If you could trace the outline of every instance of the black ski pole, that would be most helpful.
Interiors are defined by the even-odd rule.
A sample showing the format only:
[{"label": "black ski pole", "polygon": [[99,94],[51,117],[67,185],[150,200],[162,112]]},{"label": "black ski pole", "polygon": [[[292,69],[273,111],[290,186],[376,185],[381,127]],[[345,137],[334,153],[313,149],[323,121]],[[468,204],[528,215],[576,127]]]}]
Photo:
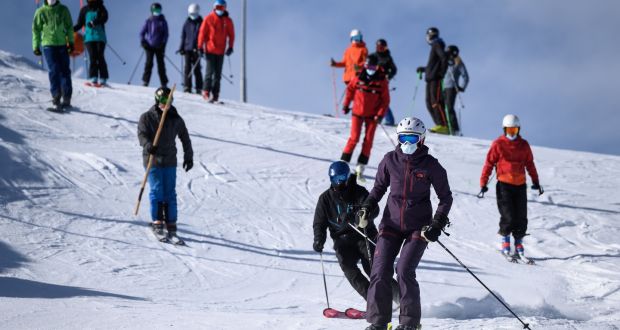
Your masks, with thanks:
[{"label": "black ski pole", "polygon": [[370,240],[367,235],[366,226],[364,229],[365,242],[368,256],[369,263],[371,268],[372,268],[373,260],[373,256],[371,253],[370,245],[369,242]]},{"label": "black ski pole", "polygon": [[166,54],[165,57],[167,61],[168,59],[168,61],[175,69],[182,77],[183,75],[182,71],[174,64],[174,63]]},{"label": "black ski pole", "polygon": [[201,56],[199,54],[197,61],[196,59],[196,63],[191,67],[190,71],[186,77],[186,79],[191,79],[191,78],[196,67],[197,67],[201,60]]},{"label": "black ski pole", "polygon": [[122,65],[126,65],[126,62],[118,53],[109,43],[106,43],[106,46],[112,51],[122,64]]},{"label": "black ski pole", "polygon": [[493,292],[466,266],[442,243],[437,238],[437,243],[451,255],[461,266],[465,269],[494,297],[517,319],[520,321],[524,329],[530,329],[529,324],[522,321],[512,310],[509,306],[505,303]]},{"label": "black ski pole", "polygon": [[229,72],[229,76],[232,80],[233,78],[231,63],[230,56],[227,56],[228,60]]},{"label": "black ski pole", "polygon": [[145,51],[143,50],[132,72],[129,79],[127,84],[130,85],[133,78],[140,63],[145,54]]},{"label": "black ski pole", "polygon": [[396,146],[396,144],[395,143],[388,133],[383,124],[379,123],[379,124],[382,128],[385,134],[393,145],[395,148]]},{"label": "black ski pole", "polygon": [[374,243],[365,233],[363,233],[352,224],[350,223],[348,223],[353,229],[363,237],[366,239],[367,243],[369,242],[371,244],[376,247],[375,241]]},{"label": "black ski pole", "polygon": [[221,77],[225,79],[227,81],[232,85],[234,85],[232,80],[226,76],[225,75],[221,75]]},{"label": "black ski pole", "polygon": [[323,261],[322,252],[320,252],[320,257],[322,272],[324,287],[326,297],[327,305],[328,310],[330,307],[327,288],[326,282],[326,278]]},{"label": "black ski pole", "polygon": [[419,73],[418,76],[418,80],[416,81],[413,98],[412,103],[413,103],[412,108],[412,112],[415,105],[415,101],[416,99],[419,86],[419,83],[422,79],[422,73]]}]

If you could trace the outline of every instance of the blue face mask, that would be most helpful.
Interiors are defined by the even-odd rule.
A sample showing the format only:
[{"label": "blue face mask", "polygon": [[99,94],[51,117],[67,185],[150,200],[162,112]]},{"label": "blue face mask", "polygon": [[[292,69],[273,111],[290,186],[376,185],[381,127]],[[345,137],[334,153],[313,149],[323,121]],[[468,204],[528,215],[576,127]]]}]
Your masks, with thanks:
[{"label": "blue face mask", "polygon": [[157,9],[155,10],[153,10],[152,14],[155,16],[160,16],[161,14],[161,10]]},{"label": "blue face mask", "polygon": [[196,20],[198,18],[198,14],[189,14],[189,18],[192,20]]},{"label": "blue face mask", "polygon": [[221,16],[225,13],[224,12],[223,10],[215,10],[216,15]]},{"label": "blue face mask", "polygon": [[401,151],[405,154],[410,155],[414,153],[417,149],[417,143],[415,144],[406,143],[404,144],[400,144]]}]

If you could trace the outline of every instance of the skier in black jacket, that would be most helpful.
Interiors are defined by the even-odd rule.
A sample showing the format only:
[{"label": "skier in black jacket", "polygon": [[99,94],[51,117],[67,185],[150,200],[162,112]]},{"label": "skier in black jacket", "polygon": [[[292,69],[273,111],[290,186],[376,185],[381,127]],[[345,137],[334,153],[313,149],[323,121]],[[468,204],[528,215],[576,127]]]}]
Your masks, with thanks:
[{"label": "skier in black jacket", "polygon": [[200,12],[200,8],[198,4],[190,4],[188,8],[188,17],[184,24],[181,36],[181,43],[178,51],[177,52],[184,57],[184,92],[191,93],[192,85],[192,67],[195,80],[195,89],[197,94],[201,94],[203,87],[203,81],[201,71],[200,54],[198,50],[197,42],[199,30],[203,20],[199,13]]},{"label": "skier in black jacket", "polygon": [[441,83],[446,73],[448,66],[448,56],[445,51],[446,46],[443,40],[439,36],[439,30],[434,27],[427,29],[426,38],[427,43],[431,46],[428,62],[425,68],[422,66],[417,69],[418,74],[424,73],[426,83],[426,106],[436,126],[429,131],[444,134],[449,134],[448,124],[444,110],[444,104],[442,94],[442,88]]},{"label": "skier in black jacket", "polygon": [[[394,62],[389,49],[388,48],[387,41],[384,39],[378,39],[376,43],[376,52],[373,54],[376,55],[378,59],[378,65],[384,73],[389,82],[393,79],[397,72],[397,68]],[[395,126],[394,117],[391,108],[388,108],[385,117],[383,124],[390,126]]]},{"label": "skier in black jacket", "polygon": [[[356,226],[357,220],[356,215],[362,203],[369,194],[365,188],[357,184],[355,175],[351,175],[350,169],[347,163],[342,161],[336,161],[330,167],[329,172],[331,187],[320,195],[315,212],[313,227],[314,231],[314,238],[313,249],[317,252],[322,253],[326,238],[326,230],[328,229],[332,238],[337,258],[346,278],[357,292],[366,300],[369,283],[368,279],[364,276],[357,265],[360,260],[365,274],[370,277],[371,261],[367,251],[374,255],[374,245],[369,243],[367,247],[364,237],[353,229],[349,224]],[[377,230],[371,219],[366,229],[366,235],[374,241],[377,235]],[[368,218],[374,219],[380,213],[377,207]],[[397,281],[393,281],[394,292],[398,292]]]},{"label": "skier in black jacket", "polygon": [[140,144],[143,148],[143,164],[146,169],[150,154],[153,156],[153,163],[148,176],[150,191],[149,196],[151,204],[151,216],[153,229],[157,236],[163,236],[165,223],[169,239],[176,238],[177,224],[176,177],[177,158],[176,137],[178,136],[182,143],[184,154],[183,168],[188,172],[193,166],[193,151],[190,138],[184,121],[172,105],[169,109],[157,145],[153,146],[154,139],[167,101],[171,91],[165,87],[159,87],[155,93],[155,104],[146,112],[141,115],[138,125],[138,136]]}]

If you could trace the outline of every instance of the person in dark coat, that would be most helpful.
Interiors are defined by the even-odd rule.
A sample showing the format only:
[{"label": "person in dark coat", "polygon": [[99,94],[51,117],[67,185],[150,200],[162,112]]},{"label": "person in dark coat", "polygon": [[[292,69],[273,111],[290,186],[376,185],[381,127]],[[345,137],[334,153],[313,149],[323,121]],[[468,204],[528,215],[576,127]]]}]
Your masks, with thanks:
[{"label": "person in dark coat", "polygon": [[77,22],[73,29],[76,32],[85,27],[84,43],[89,55],[89,66],[88,79],[90,84],[96,86],[105,85],[109,77],[108,69],[104,54],[107,41],[105,29],[105,25],[108,20],[108,12],[103,4],[103,0],[88,0],[87,5],[81,8]]},{"label": "person in dark coat", "polygon": [[447,70],[448,64],[448,57],[445,51],[445,43],[439,36],[439,29],[432,27],[427,30],[426,39],[431,48],[428,61],[426,67],[418,67],[417,72],[425,74],[426,88],[426,106],[436,126],[429,131],[448,135],[449,131],[446,116],[444,110],[444,104],[442,94],[442,88],[441,83]]},{"label": "person in dark coat", "polygon": [[[378,59],[378,64],[379,68],[383,71],[388,80],[391,81],[395,76],[397,72],[397,68],[394,62],[389,49],[388,48],[387,41],[384,39],[378,39],[376,43],[376,51],[374,54]],[[384,125],[393,126],[395,125],[394,117],[391,108],[388,108],[383,123]]]},{"label": "person in dark coat", "polygon": [[170,106],[157,145],[152,145],[166,104],[170,96],[170,89],[161,86],[155,93],[155,104],[146,112],[141,115],[138,125],[138,140],[143,149],[143,164],[146,169],[151,154],[153,163],[148,176],[150,190],[151,216],[153,229],[158,234],[163,235],[164,223],[169,237],[176,236],[177,222],[176,179],[177,151],[175,140],[178,136],[181,141],[184,153],[183,169],[187,172],[193,167],[193,151],[190,138],[184,121],[178,113],[175,107]]},{"label": "person in dark coat", "polygon": [[[364,187],[357,184],[355,175],[351,175],[350,169],[347,163],[342,161],[338,161],[331,164],[329,171],[331,186],[319,196],[316,208],[313,225],[314,237],[313,249],[318,253],[322,253],[326,239],[326,232],[329,228],[330,235],[334,243],[333,247],[342,270],[345,276],[354,289],[366,300],[369,285],[369,281],[362,273],[357,265],[361,261],[365,275],[370,276],[371,256],[374,251],[374,245],[366,242],[364,237],[352,227],[357,223],[356,215],[360,208],[362,203],[368,197],[368,192]],[[374,242],[378,231],[371,220],[365,230],[365,234]],[[368,215],[370,219],[374,218],[380,213],[378,208]],[[397,292],[397,283],[393,281],[395,292]]]},{"label": "person in dark coat", "polygon": [[469,75],[465,65],[460,56],[458,47],[454,45],[451,45],[447,47],[446,51],[449,57],[448,63],[449,65],[444,78],[443,83],[445,105],[449,115],[449,121],[452,135],[460,135],[460,127],[456,113],[455,106],[457,94],[465,91],[469,83]]},{"label": "person in dark coat", "polygon": [[169,35],[168,24],[162,12],[162,5],[154,2],[151,6],[151,15],[146,21],[140,33],[141,44],[145,51],[146,59],[143,77],[143,86],[148,86],[150,81],[153,64],[153,57],[156,58],[161,87],[167,87],[168,79],[166,72],[165,61],[165,50]]},{"label": "person in dark coat", "polygon": [[[420,292],[416,276],[416,269],[423,255],[428,243],[436,241],[444,228],[448,223],[448,215],[452,202],[452,195],[445,170],[435,158],[428,154],[428,147],[424,146],[426,130],[423,122],[416,118],[410,117],[402,120],[397,127],[399,145],[394,150],[387,153],[379,165],[374,186],[360,211],[359,226],[363,228],[368,223],[367,218],[374,212],[389,187],[390,192],[379,228],[379,233],[371,273],[367,304],[367,321],[372,324],[366,329],[377,330],[386,329],[392,315],[391,302],[390,281],[393,275],[395,258],[400,252],[400,257],[397,263],[398,282],[400,289],[400,324],[398,329],[415,329],[420,324],[421,314]],[[432,185],[440,201],[434,216],[430,198]]]},{"label": "person in dark coat", "polygon": [[203,20],[199,13],[201,8],[196,4],[191,4],[188,8],[188,16],[183,27],[181,38],[181,43],[178,51],[184,58],[184,92],[191,93],[192,85],[192,67],[195,80],[195,87],[196,93],[200,94],[202,92],[203,82],[201,71],[200,54],[198,50],[197,42],[199,30]]}]

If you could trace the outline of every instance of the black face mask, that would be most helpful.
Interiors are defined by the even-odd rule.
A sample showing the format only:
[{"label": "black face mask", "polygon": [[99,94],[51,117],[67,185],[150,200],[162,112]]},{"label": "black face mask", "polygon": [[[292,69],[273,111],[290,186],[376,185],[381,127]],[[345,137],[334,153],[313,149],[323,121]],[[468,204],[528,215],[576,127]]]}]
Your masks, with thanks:
[{"label": "black face mask", "polygon": [[347,186],[345,181],[344,183],[336,184],[338,185],[332,184],[332,189],[337,192],[341,192],[345,191]]}]

